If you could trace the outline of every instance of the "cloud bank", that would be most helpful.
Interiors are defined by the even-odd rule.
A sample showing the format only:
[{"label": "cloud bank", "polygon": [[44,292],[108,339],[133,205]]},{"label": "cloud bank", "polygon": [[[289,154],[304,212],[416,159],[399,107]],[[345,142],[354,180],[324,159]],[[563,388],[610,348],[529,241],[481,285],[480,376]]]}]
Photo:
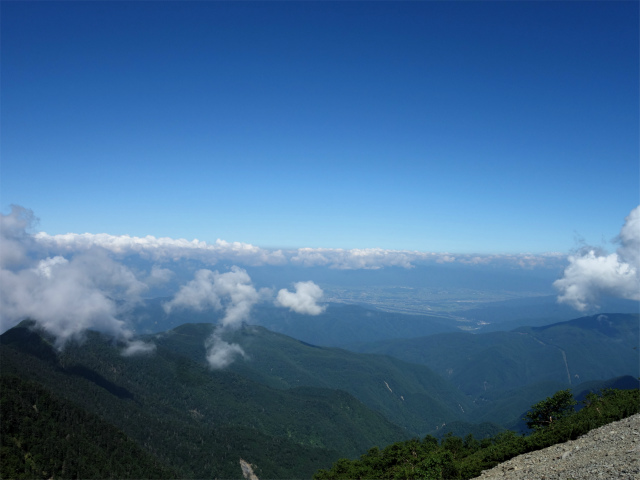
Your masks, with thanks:
[{"label": "cloud bank", "polygon": [[153,236],[139,237],[124,235],[116,236],[103,233],[99,234],[85,233],[81,234],[71,233],[55,235],[49,235],[43,231],[34,235],[34,239],[43,247],[51,251],[66,252],[76,252],[90,249],[98,246],[117,255],[125,256],[130,255],[138,255],[143,258],[158,261],[174,261],[182,259],[193,259],[201,261],[206,264],[213,265],[222,261],[229,261],[249,266],[266,265],[280,265],[288,262],[281,250],[270,250],[239,242],[229,242],[219,239],[213,244],[198,240],[174,239],[166,237],[158,238]]},{"label": "cloud bank", "polygon": [[318,315],[324,311],[326,307],[318,305],[318,301],[322,300],[323,294],[322,289],[312,281],[298,282],[294,284],[295,292],[291,292],[286,289],[282,289],[278,292],[275,303],[280,306],[288,308],[297,313],[312,315]]},{"label": "cloud bank", "polygon": [[607,254],[596,249],[592,248],[583,249],[581,253],[569,257],[569,264],[565,270],[562,278],[554,282],[554,286],[560,291],[558,301],[572,306],[580,311],[584,311],[591,307],[597,308],[597,302],[601,296],[606,295],[633,300],[640,300],[640,205],[626,217],[625,222],[617,239],[620,246],[615,253]]},{"label": "cloud bank", "polygon": [[[71,338],[81,339],[84,332],[89,329],[105,332],[126,343],[131,339],[133,333],[118,316],[140,300],[140,296],[147,288],[127,267],[109,258],[103,250],[95,248],[88,250],[69,259],[59,255],[42,258],[37,244],[28,232],[35,221],[33,213],[20,207],[12,207],[11,213],[0,216],[0,285],[0,328],[4,331],[24,319],[31,318],[41,327],[55,337],[56,346],[61,349]],[[133,348],[140,350],[140,344]],[[115,298],[121,300],[117,304]]]},{"label": "cloud bank", "polygon": [[160,263],[182,260],[197,260],[206,265],[215,265],[219,263],[232,263],[237,265],[254,266],[271,265],[275,266],[290,265],[305,267],[324,267],[343,270],[368,269],[372,270],[390,267],[411,268],[419,264],[440,263],[485,264],[508,265],[519,268],[528,268],[548,266],[557,267],[560,261],[564,261],[564,255],[559,253],[499,255],[475,255],[426,252],[405,250],[390,250],[378,248],[352,249],[326,248],[304,248],[285,250],[264,249],[250,244],[237,242],[228,242],[219,239],[213,244],[198,240],[147,237],[134,237],[126,235],[117,236],[105,234],[75,233],[52,235],[41,232],[33,237],[40,247],[53,255],[58,254],[62,255],[87,250],[98,246],[118,256],[138,255],[143,258]]}]

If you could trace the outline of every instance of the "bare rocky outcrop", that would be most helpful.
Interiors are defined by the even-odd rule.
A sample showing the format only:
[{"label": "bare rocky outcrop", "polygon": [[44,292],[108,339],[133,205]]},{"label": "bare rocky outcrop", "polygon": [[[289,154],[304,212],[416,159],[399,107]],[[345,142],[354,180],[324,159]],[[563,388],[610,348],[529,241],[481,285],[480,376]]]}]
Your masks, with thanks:
[{"label": "bare rocky outcrop", "polygon": [[242,471],[243,476],[245,480],[259,480],[258,478],[253,471],[252,465],[241,458],[240,460],[239,460]]},{"label": "bare rocky outcrop", "polygon": [[513,480],[598,480],[640,480],[640,413],[627,418],[593,430],[575,440],[556,445],[537,451],[518,456],[482,473],[477,479],[486,480],[508,479]]}]

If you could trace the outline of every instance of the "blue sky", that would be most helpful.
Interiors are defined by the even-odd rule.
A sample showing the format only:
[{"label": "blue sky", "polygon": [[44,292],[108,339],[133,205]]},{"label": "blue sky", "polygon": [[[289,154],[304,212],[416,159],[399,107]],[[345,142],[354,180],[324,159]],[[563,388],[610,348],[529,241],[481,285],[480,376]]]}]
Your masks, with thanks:
[{"label": "blue sky", "polygon": [[84,233],[237,241],[265,247],[379,248],[465,253],[569,252],[579,236],[592,245],[612,240],[639,199],[638,2],[2,2],[2,83],[1,208],[6,213],[12,203],[32,209],[40,219],[39,229],[51,234]]}]

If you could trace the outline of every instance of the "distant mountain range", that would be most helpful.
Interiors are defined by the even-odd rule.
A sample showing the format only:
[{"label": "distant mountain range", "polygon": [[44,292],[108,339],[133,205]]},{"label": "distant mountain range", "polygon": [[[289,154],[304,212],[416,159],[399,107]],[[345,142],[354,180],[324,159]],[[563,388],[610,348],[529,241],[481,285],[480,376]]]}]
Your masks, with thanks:
[{"label": "distant mountain range", "polygon": [[[574,387],[583,382],[606,379],[623,375],[638,377],[640,371],[639,340],[639,314],[599,314],[541,327],[521,327],[512,331],[473,334],[462,332],[438,334],[426,337],[380,341],[355,347],[358,351],[388,355],[412,363],[425,365],[451,382],[471,399],[478,409],[475,414],[478,420],[494,421],[509,426],[528,405],[535,391],[548,394],[562,388]],[[532,393],[523,395],[528,389]]]},{"label": "distant mountain range", "polygon": [[[258,304],[252,310],[250,323],[263,326],[272,331],[284,334],[315,345],[349,348],[354,345],[381,340],[415,338],[441,333],[467,331],[482,333],[493,331],[509,331],[521,326],[542,326],[576,318],[575,311],[567,305],[559,304],[556,296],[535,296],[495,302],[487,302],[476,308],[429,314],[411,314],[385,311],[364,305],[329,303],[324,313],[314,316],[297,313],[268,304]],[[165,331],[186,323],[216,323],[222,318],[222,313],[211,309],[200,311],[174,309],[168,314],[162,309],[162,304],[170,300],[167,296],[147,300],[130,314],[132,325],[139,333],[153,333]],[[622,313],[639,313],[640,302],[608,298],[602,300],[602,305],[610,311]]]},{"label": "distant mountain range", "polygon": [[[436,333],[459,331],[457,322],[449,317],[434,315],[417,315],[387,312],[355,305],[329,304],[324,312],[315,316],[301,314],[267,304],[260,304],[252,310],[251,323],[263,326],[275,332],[281,333],[315,345],[330,346],[343,346],[356,342],[366,342],[391,338],[403,338],[430,335]],[[222,313],[211,309],[200,312],[181,310],[174,310],[168,315],[161,306],[170,298],[155,298],[149,300],[132,312],[133,324],[138,332],[152,333],[165,331],[186,323],[216,323],[223,317]]]},{"label": "distant mountain range", "polygon": [[[204,340],[214,329],[211,323],[190,323],[141,337],[157,344],[153,355],[122,357],[116,341],[99,333],[89,332],[82,343],[72,342],[61,352],[54,349],[50,338],[28,321],[0,335],[0,371],[7,391],[36,389],[56,402],[87,413],[92,422],[104,422],[115,428],[151,456],[147,467],[170,476],[172,471],[182,478],[236,478],[241,475],[239,458],[252,464],[259,478],[306,478],[319,468],[326,468],[340,457],[355,458],[373,446],[382,446],[411,437],[447,432],[491,435],[505,426],[519,428],[519,420],[532,404],[562,388],[573,387],[576,394],[608,385],[638,386],[638,314],[610,314],[585,317],[542,327],[522,327],[510,332],[475,333],[449,332],[415,338],[359,343],[360,352],[319,346],[254,325],[246,325],[224,339],[240,344],[247,354],[225,370],[210,370],[206,365]],[[19,421],[1,433],[16,466],[40,468],[33,450],[44,451],[39,438],[50,437],[56,416],[42,432]],[[386,315],[370,315],[354,320],[364,311],[360,307],[337,309],[325,318],[343,338],[355,338],[350,322],[363,326],[368,318],[377,324]],[[15,400],[20,395],[3,395],[2,412],[21,411]],[[92,437],[80,437],[80,444],[94,445]],[[351,312],[339,321],[339,312]]]}]

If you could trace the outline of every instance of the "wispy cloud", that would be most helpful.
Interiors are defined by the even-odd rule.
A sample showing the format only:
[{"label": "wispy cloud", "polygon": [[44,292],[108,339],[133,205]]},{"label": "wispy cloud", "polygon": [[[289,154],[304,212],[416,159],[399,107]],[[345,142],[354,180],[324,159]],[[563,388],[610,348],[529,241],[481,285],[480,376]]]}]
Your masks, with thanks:
[{"label": "wispy cloud", "polygon": [[640,205],[626,217],[625,222],[617,239],[620,245],[615,253],[608,254],[596,248],[583,248],[580,253],[570,256],[569,263],[562,278],[554,282],[554,286],[561,292],[557,301],[569,304],[578,310],[583,311],[591,307],[597,307],[597,302],[602,295],[607,295],[634,300],[640,300]]},{"label": "wispy cloud", "polygon": [[318,315],[324,311],[326,307],[317,304],[323,298],[323,292],[321,288],[311,280],[304,282],[298,282],[294,284],[295,292],[291,292],[286,289],[282,289],[278,292],[275,303],[280,306],[288,308],[293,312],[311,315]]},{"label": "wispy cloud", "polygon": [[225,313],[221,324],[226,327],[235,327],[248,319],[251,309],[260,298],[260,294],[252,284],[250,277],[244,269],[233,266],[229,272],[224,273],[203,269],[196,272],[193,280],[182,286],[173,299],[163,304],[164,310],[168,313],[177,308],[184,308],[199,311],[211,308],[218,310],[224,310]]},{"label": "wispy cloud", "polygon": [[[230,332],[236,330],[246,321],[250,319],[251,310],[256,303],[273,297],[273,292],[268,289],[256,290],[247,271],[234,265],[229,271],[224,273],[203,269],[196,272],[193,280],[181,287],[174,297],[162,306],[167,313],[180,308],[201,311],[209,309],[224,310],[224,316],[205,343],[207,360],[210,366],[217,369],[224,368],[230,364],[239,356],[247,356],[240,345],[225,341],[223,337]],[[312,281],[294,283],[295,292],[280,289],[274,303],[302,314],[316,315],[322,313],[325,307],[318,304],[323,295],[322,289]]]},{"label": "wispy cloud", "polygon": [[122,355],[126,357],[132,356],[152,354],[156,349],[156,345],[151,343],[144,342],[139,340],[134,340],[129,342],[121,352]]},{"label": "wispy cloud", "polygon": [[205,341],[206,352],[206,359],[212,369],[223,369],[230,365],[238,356],[246,357],[246,354],[240,345],[224,341],[221,337],[220,329],[216,329],[212,335]]},{"label": "wispy cloud", "polygon": [[1,242],[0,255],[0,268],[22,267],[30,263],[29,252],[35,250],[36,246],[33,237],[27,232],[37,223],[37,219],[32,211],[21,206],[11,205],[11,212],[7,215],[0,215],[0,238]]},{"label": "wispy cloud", "polygon": [[239,355],[244,356],[244,351],[239,345],[226,342],[222,339],[222,335],[229,331],[237,329],[244,321],[248,320],[252,308],[260,298],[260,293],[255,289],[247,272],[234,265],[229,272],[224,273],[203,269],[196,272],[193,280],[181,287],[173,299],[163,305],[164,310],[168,313],[177,308],[193,309],[199,311],[212,308],[216,310],[224,310],[224,315],[219,325],[205,343],[207,351],[207,360],[212,368],[223,368],[227,366]]}]

